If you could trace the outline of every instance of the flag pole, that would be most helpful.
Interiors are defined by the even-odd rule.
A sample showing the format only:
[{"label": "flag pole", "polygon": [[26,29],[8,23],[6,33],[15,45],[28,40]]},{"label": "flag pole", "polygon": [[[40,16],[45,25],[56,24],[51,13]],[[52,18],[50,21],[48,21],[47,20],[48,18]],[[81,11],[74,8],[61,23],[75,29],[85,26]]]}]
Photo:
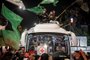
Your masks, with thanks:
[{"label": "flag pole", "polygon": [[77,1],[77,0],[73,2],[67,7],[66,6],[66,10],[65,8],[62,13],[57,16],[57,18],[55,18],[55,22],[60,16],[61,18],[62,14],[66,12],[68,8],[69,8],[74,5]]}]

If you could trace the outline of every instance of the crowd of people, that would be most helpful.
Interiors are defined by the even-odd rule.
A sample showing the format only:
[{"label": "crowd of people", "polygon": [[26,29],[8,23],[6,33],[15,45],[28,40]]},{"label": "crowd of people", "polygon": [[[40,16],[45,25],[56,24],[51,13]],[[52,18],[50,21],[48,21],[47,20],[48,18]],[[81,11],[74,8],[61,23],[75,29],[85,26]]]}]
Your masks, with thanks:
[{"label": "crowd of people", "polygon": [[[13,50],[10,46],[9,48],[4,46],[2,47],[0,47],[0,60],[48,60],[49,55],[45,53],[41,55],[42,56],[37,55],[35,51],[31,50],[27,52],[26,52],[24,47],[22,47],[18,50]],[[51,60],[51,58],[49,59]]]},{"label": "crowd of people", "polygon": [[[27,52],[25,52],[25,48],[23,47],[22,46],[19,50],[15,50],[10,47],[7,47],[3,46],[5,47],[0,47],[0,60],[63,60],[65,59],[61,59],[58,57],[52,57],[54,56],[47,54],[49,53],[44,53],[40,56],[36,54],[36,51],[32,50],[31,50]],[[72,59],[70,60],[89,60],[90,58],[89,56],[85,54],[82,50],[78,50],[80,51],[75,51],[75,52],[70,55],[72,55]],[[68,58],[68,60],[69,60],[69,59]]]}]

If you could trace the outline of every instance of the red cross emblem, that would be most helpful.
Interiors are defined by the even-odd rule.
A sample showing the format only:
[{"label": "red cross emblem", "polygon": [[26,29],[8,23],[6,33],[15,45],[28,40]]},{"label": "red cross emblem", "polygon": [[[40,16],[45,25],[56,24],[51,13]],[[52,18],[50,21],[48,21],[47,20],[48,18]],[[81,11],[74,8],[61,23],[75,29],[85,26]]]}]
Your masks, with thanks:
[{"label": "red cross emblem", "polygon": [[42,53],[44,53],[45,49],[44,51],[44,48],[41,48],[40,51]]}]

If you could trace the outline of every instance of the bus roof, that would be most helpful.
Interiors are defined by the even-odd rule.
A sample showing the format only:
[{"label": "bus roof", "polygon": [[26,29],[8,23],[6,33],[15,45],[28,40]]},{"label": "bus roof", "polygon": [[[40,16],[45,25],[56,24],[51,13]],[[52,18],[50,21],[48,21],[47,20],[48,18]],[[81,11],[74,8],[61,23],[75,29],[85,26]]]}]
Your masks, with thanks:
[{"label": "bus roof", "polygon": [[51,33],[49,32],[54,33],[59,33],[68,34],[69,31],[67,31],[59,26],[59,24],[51,23],[45,23],[41,24],[38,24],[34,27],[30,28],[28,31],[28,33],[34,33],[43,32],[43,33],[47,32]]}]

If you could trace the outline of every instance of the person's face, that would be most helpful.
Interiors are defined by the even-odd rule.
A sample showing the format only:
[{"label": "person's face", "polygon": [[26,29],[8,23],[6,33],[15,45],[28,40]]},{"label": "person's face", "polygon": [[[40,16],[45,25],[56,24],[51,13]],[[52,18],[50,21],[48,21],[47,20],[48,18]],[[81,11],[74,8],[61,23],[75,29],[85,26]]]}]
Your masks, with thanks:
[{"label": "person's face", "polygon": [[53,10],[54,15],[55,13],[55,11]]},{"label": "person's face", "polygon": [[47,12],[46,11],[46,9],[44,9],[43,13]]},{"label": "person's face", "polygon": [[21,48],[21,50],[25,51],[25,48]]},{"label": "person's face", "polygon": [[79,59],[80,58],[80,54],[76,52],[75,52],[73,56],[76,58],[74,59]]},{"label": "person's face", "polygon": [[22,27],[20,26],[18,26],[18,29],[21,33],[22,31]]}]

